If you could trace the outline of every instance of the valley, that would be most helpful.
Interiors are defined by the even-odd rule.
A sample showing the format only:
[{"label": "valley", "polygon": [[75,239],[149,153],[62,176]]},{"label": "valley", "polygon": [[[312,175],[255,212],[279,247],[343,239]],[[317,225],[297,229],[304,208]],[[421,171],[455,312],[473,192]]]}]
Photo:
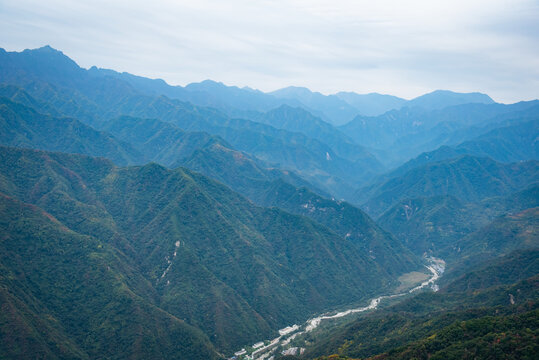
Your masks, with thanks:
[{"label": "valley", "polygon": [[[297,338],[316,329],[322,321],[342,318],[353,314],[362,313],[371,310],[375,310],[384,299],[394,299],[408,295],[430,286],[436,292],[438,288],[436,282],[442,275],[445,269],[445,262],[441,259],[431,257],[425,260],[429,263],[425,266],[430,273],[430,277],[418,285],[415,281],[411,283],[413,287],[405,292],[399,292],[389,295],[382,295],[370,300],[368,305],[364,307],[348,309],[332,314],[324,314],[310,319],[304,324],[300,326],[294,324],[284,329],[279,330],[280,336],[272,340],[264,341],[265,346],[260,348],[253,346],[254,352],[248,353],[243,349],[235,353],[236,356],[240,356],[239,359],[259,359],[274,358],[274,350],[278,347],[286,350],[281,350],[286,353],[289,344]],[[297,349],[297,346],[291,349]]]},{"label": "valley", "polygon": [[435,90],[408,100],[395,96],[341,91],[326,95],[297,85],[266,92],[208,80],[183,86],[95,66],[84,68],[60,50],[48,46],[20,51],[0,50],[0,339],[0,359],[285,359],[318,360],[335,359],[496,358],[528,358],[537,351],[539,283],[539,99],[502,104],[484,93]]}]

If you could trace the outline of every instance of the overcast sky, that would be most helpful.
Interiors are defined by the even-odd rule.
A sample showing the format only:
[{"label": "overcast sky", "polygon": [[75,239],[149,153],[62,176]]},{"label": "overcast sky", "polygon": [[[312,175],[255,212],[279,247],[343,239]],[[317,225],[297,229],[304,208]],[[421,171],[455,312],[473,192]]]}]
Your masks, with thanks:
[{"label": "overcast sky", "polygon": [[74,59],[81,66],[87,68],[93,65],[165,80],[172,84],[182,85],[207,79],[221,81],[228,85],[247,86],[267,91],[291,85],[308,87],[326,94],[342,91],[387,93],[409,98],[437,89],[446,89],[465,92],[478,91],[491,95],[496,101],[509,102],[539,98],[539,0],[454,0],[450,1],[318,0],[220,0],[167,1],[159,0],[131,1],[0,0],[0,46],[10,51],[39,47],[48,44]]}]

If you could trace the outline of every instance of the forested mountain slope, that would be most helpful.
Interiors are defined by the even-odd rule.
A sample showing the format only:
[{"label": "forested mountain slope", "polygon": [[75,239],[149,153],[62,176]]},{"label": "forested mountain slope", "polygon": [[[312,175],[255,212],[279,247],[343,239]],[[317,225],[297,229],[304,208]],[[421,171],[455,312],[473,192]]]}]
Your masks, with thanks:
[{"label": "forested mountain slope", "polygon": [[[331,307],[362,299],[396,283],[396,279],[358,246],[327,228],[304,217],[289,214],[277,209],[270,210],[257,207],[222,185],[184,169],[169,170],[155,164],[138,167],[118,168],[106,160],[80,156],[1,147],[0,191],[20,201],[37,206],[77,233],[95,238],[119,252],[153,288],[160,309],[202,330],[221,351],[229,351],[242,344],[270,336],[276,329]],[[415,262],[403,260],[403,272],[415,267]]]},{"label": "forested mountain slope", "polygon": [[92,359],[105,357],[112,359],[131,358],[136,359],[165,358],[216,359],[220,357],[207,337],[199,330],[159,308],[157,292],[146,278],[142,276],[134,264],[106,240],[76,232],[39,207],[21,202],[0,192],[0,270],[0,300],[3,308],[0,314],[0,358]]},{"label": "forested mountain slope", "polygon": [[419,197],[427,197],[443,195],[449,195],[465,202],[477,202],[489,197],[507,195],[538,181],[538,162],[534,160],[508,164],[499,163],[491,159],[464,155],[457,158],[440,161],[413,168],[403,175],[384,180],[359,190],[356,194],[356,203],[362,203],[367,212],[374,216],[378,216],[393,206],[401,200]]},{"label": "forested mountain slope", "polygon": [[38,113],[33,109],[0,97],[0,144],[8,146],[27,147],[53,151],[58,151],[106,157],[122,165],[143,163],[147,158],[127,143],[119,140],[107,133],[98,131],[87,125],[75,119],[67,118],[56,118]]},{"label": "forested mountain slope", "polygon": [[329,335],[325,334],[315,341],[315,346],[307,350],[306,358],[329,359],[364,358],[386,359],[441,358],[457,359],[466,358],[487,358],[500,356],[504,358],[532,358],[537,350],[536,338],[538,330],[537,321],[539,314],[537,308],[539,259],[537,249],[515,252],[489,263],[477,264],[474,270],[457,279],[436,293],[426,292],[388,308],[370,314]]}]

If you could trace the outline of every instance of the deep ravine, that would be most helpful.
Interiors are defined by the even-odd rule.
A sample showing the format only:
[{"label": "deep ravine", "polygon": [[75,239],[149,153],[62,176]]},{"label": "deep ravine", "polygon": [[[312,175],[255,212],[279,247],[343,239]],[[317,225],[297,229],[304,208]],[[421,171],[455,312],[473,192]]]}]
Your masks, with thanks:
[{"label": "deep ravine", "polygon": [[445,270],[445,262],[441,259],[433,257],[426,258],[429,264],[425,267],[433,274],[430,278],[419,285],[405,292],[388,295],[384,295],[371,299],[369,305],[364,307],[349,309],[332,315],[324,314],[308,320],[303,326],[293,325],[280,330],[279,331],[280,336],[270,341],[266,345],[257,347],[250,355],[244,348],[235,353],[236,358],[245,359],[253,359],[261,360],[270,358],[277,346],[285,347],[298,336],[308,332],[312,331],[318,327],[322,321],[339,318],[354,314],[376,309],[382,300],[400,297],[412,293],[429,286],[436,292],[439,287],[435,284]]}]

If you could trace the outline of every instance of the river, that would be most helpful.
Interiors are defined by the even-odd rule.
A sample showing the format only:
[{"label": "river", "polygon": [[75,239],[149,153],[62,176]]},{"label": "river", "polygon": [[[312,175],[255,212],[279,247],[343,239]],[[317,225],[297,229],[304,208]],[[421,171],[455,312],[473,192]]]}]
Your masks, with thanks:
[{"label": "river", "polygon": [[445,270],[445,262],[441,259],[430,257],[426,259],[430,264],[425,266],[432,274],[430,278],[419,285],[405,292],[388,295],[384,295],[371,299],[368,306],[346,310],[332,315],[326,314],[310,319],[301,327],[294,325],[280,330],[280,336],[270,341],[268,345],[257,349],[249,356],[245,356],[244,359],[254,359],[261,360],[270,357],[275,347],[279,345],[286,346],[296,337],[305,333],[312,331],[319,326],[322,321],[344,317],[351,314],[364,312],[368,310],[376,309],[382,300],[400,297],[417,291],[430,285],[434,291],[438,290],[436,282]]}]

